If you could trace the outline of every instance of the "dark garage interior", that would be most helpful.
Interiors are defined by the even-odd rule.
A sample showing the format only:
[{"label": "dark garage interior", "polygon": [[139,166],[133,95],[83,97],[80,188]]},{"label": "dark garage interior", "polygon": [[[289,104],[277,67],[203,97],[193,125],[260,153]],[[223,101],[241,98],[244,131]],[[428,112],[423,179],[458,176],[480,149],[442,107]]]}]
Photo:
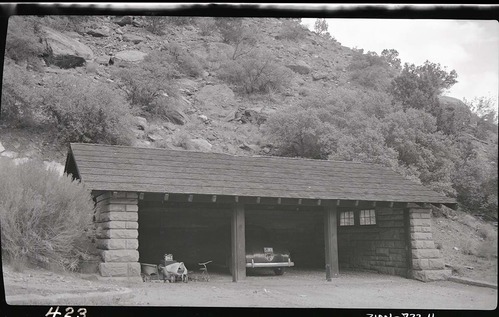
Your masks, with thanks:
[{"label": "dark garage interior", "polygon": [[[139,200],[139,262],[143,263],[158,264],[166,253],[173,254],[175,260],[184,262],[190,270],[195,270],[200,262],[213,261],[210,265],[215,269],[225,269],[228,273],[228,267],[230,256],[230,236],[231,204],[208,203],[168,202]],[[248,205],[245,214],[246,220],[245,224],[246,228],[257,227],[264,230],[268,238],[269,244],[281,246],[291,252],[291,258],[297,268],[324,268],[324,238],[323,211],[321,207],[303,206]],[[246,244],[250,244],[251,235],[247,235]]]}]

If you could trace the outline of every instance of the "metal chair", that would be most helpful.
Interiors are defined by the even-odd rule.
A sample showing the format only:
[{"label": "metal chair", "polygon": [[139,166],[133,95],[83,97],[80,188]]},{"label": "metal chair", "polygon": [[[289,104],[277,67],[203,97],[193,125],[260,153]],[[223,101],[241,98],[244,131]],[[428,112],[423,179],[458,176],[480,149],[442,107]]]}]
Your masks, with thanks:
[{"label": "metal chair", "polygon": [[210,279],[209,272],[208,274],[207,264],[211,263],[213,261],[209,261],[202,263],[198,263],[198,265],[203,266],[200,269],[201,272],[202,270],[201,278],[206,281],[209,281]]}]

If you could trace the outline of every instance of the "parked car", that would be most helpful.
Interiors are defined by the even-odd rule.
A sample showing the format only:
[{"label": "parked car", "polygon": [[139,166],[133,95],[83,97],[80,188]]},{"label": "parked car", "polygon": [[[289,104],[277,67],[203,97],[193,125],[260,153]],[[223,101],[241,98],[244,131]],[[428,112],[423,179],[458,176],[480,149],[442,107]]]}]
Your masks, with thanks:
[{"label": "parked car", "polygon": [[271,239],[269,233],[264,228],[257,226],[250,226],[252,225],[246,227],[246,268],[255,269],[264,268],[268,268],[272,269],[276,275],[280,275],[284,274],[286,268],[294,266],[294,263],[291,259],[290,252]]}]

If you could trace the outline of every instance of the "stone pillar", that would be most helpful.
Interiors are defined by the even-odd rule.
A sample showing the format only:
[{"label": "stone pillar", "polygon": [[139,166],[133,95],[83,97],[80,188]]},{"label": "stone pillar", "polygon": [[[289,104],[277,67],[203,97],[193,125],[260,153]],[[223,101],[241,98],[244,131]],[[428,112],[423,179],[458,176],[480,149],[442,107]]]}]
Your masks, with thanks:
[{"label": "stone pillar", "polygon": [[445,280],[449,278],[451,274],[451,270],[445,269],[444,262],[439,250],[435,246],[432,235],[431,228],[431,209],[412,204],[408,206],[409,228],[410,253],[412,256],[411,267],[409,271],[409,277],[426,282],[428,281]]},{"label": "stone pillar", "polygon": [[125,279],[135,278],[141,281],[140,277],[141,269],[139,261],[138,242],[138,194],[133,192],[107,192],[96,197],[97,205],[95,218],[97,226],[97,247],[100,251],[100,255],[102,261],[99,266],[100,274],[106,277],[127,278]]}]

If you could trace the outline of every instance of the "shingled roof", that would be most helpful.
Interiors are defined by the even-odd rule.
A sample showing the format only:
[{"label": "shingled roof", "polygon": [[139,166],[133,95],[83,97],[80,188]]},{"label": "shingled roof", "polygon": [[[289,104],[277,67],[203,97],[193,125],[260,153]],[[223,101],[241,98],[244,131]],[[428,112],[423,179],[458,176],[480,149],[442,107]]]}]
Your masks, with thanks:
[{"label": "shingled roof", "polygon": [[409,180],[387,168],[373,164],[320,160],[274,157],[259,157],[235,156],[226,154],[147,148],[71,143],[65,170],[83,182],[88,189],[103,191],[125,191],[163,193],[194,194],[320,199],[357,200],[454,204],[456,201]]}]

